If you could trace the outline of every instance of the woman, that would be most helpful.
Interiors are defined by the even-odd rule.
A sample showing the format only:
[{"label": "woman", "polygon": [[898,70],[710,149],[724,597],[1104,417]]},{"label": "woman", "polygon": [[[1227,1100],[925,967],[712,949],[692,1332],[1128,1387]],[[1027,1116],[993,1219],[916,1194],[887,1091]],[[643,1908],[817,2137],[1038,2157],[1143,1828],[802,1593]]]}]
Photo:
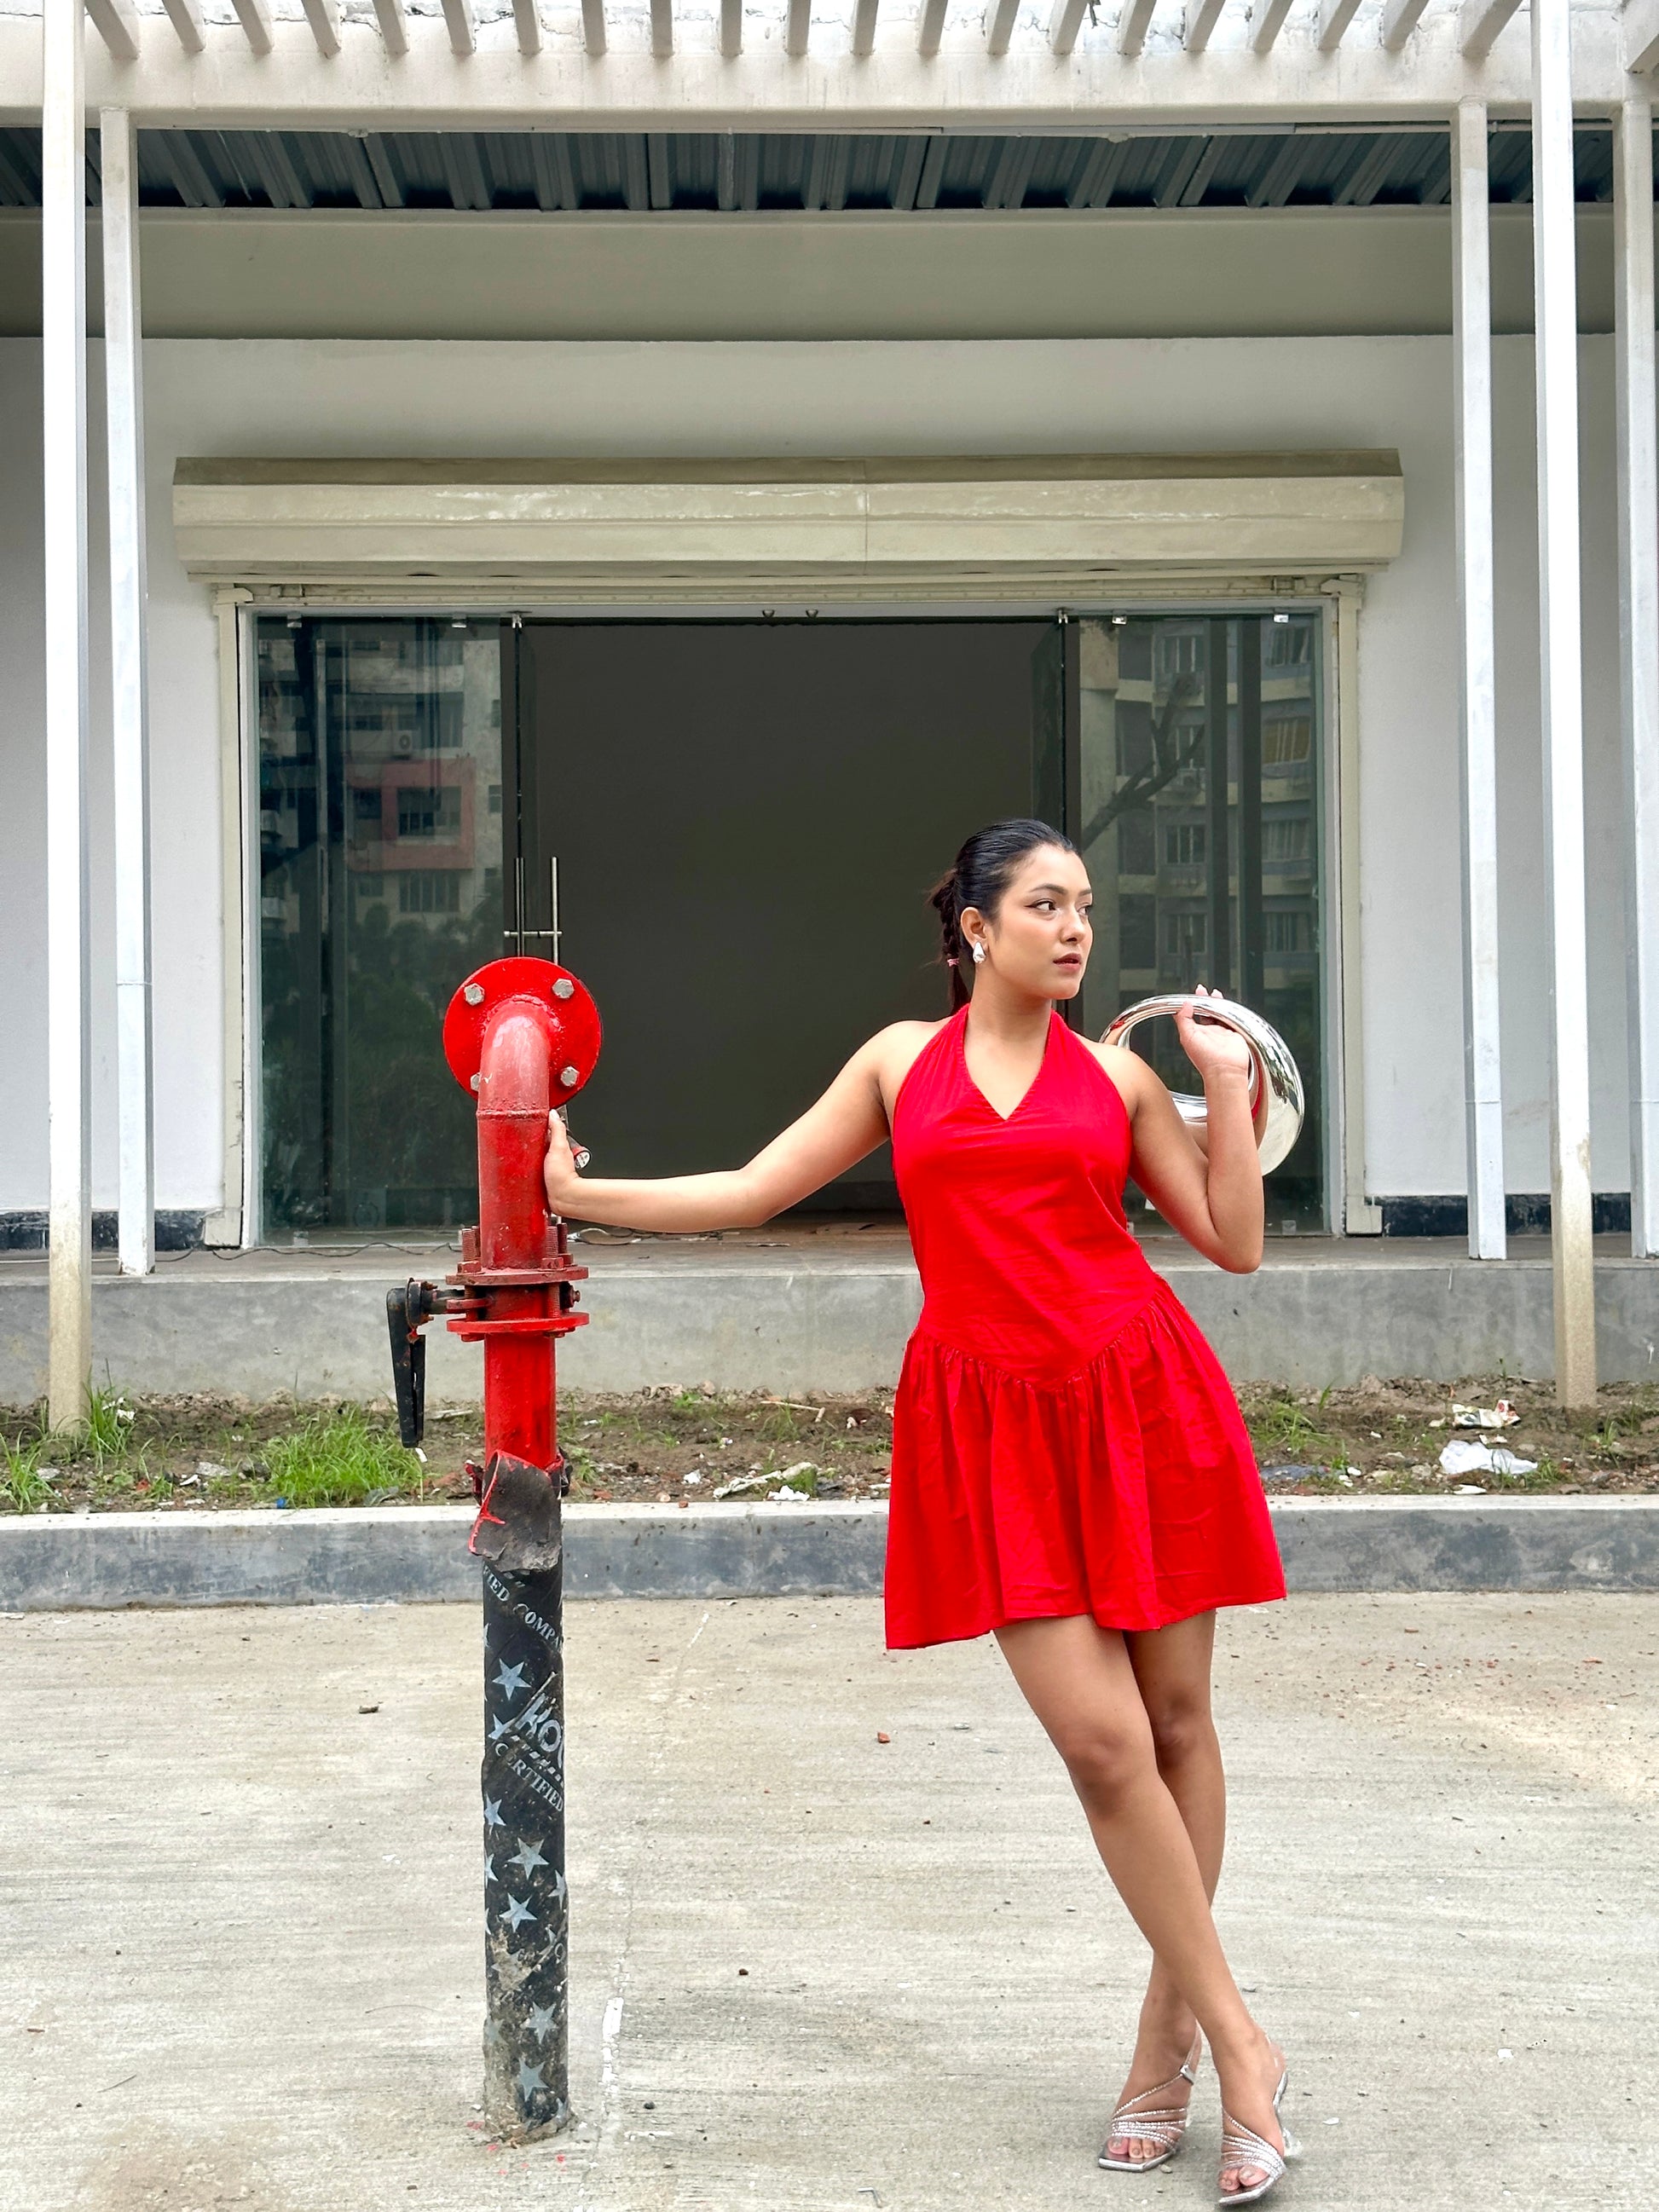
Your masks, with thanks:
[{"label": "woman", "polygon": [[1195,1141],[1152,1070],[1131,1051],[1086,1043],[1054,1011],[1079,992],[1091,941],[1089,878],[1069,841],[1040,822],[1013,820],[977,832],[935,892],[955,1009],[943,1023],[896,1023],[859,1049],[815,1105],[740,1170],[641,1182],[579,1176],[562,1121],[551,1119],[545,1188],[555,1212],[596,1223],[678,1233],[757,1224],[811,1194],[890,1137],[926,1299],[896,1401],[886,1595],[888,1644],[908,1648],[994,1632],[1020,1688],[1065,1761],[1107,1869],[1155,1954],[1132,2066],[1099,2164],[1115,2172],[1146,2172],[1179,2148],[1204,2038],[1215,2058],[1224,2112],[1219,2203],[1244,2205],[1268,2194],[1298,2148],[1279,2122],[1285,2057],[1251,2018],[1229,1970],[1209,1911],[1224,1850],[1224,1781],[1208,1701],[1215,1607],[1282,1597],[1282,1575],[1247,1432],[1220,1367],[1172,1291],[1148,1266],[1122,1212],[1127,1173],[1197,1250],[1230,1272],[1251,1272],[1261,1259],[1264,1201],[1249,1099],[1249,1051],[1230,1028],[1177,1017],[1182,1044],[1205,1080],[1208,1131]]}]

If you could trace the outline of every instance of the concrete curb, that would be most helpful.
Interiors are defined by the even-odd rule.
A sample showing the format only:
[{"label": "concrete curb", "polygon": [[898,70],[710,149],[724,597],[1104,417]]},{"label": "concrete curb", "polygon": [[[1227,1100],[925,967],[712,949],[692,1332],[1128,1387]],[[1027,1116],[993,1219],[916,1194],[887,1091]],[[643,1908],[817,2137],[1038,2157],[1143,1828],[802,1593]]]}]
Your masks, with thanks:
[{"label": "concrete curb", "polygon": [[[384,1507],[319,1510],[50,1515],[0,1518],[0,1613],[213,1605],[474,1601],[479,1569],[465,1550],[470,1507]],[[1282,1499],[1269,1502],[1291,1591],[1659,1590],[1659,1498]],[[880,1504],[749,1506],[575,1505],[566,1510],[566,1591],[574,1598],[871,1595],[881,1589],[887,1514]]]}]

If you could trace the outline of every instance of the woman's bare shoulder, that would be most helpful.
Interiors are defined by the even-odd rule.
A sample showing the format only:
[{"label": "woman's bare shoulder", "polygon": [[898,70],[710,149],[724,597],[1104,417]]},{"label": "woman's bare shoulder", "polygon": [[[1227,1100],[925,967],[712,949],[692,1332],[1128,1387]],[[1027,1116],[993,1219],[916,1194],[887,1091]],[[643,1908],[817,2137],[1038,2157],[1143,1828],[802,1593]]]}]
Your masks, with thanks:
[{"label": "woman's bare shoulder", "polygon": [[1146,1062],[1127,1047],[1105,1044],[1080,1036],[1079,1040],[1113,1082],[1127,1103],[1133,1103],[1142,1093],[1142,1088],[1149,1072]]},{"label": "woman's bare shoulder", "polygon": [[907,1020],[895,1023],[877,1032],[862,1048],[860,1054],[877,1079],[886,1100],[890,1103],[911,1066],[928,1044],[947,1024],[949,1018],[937,1021]]}]

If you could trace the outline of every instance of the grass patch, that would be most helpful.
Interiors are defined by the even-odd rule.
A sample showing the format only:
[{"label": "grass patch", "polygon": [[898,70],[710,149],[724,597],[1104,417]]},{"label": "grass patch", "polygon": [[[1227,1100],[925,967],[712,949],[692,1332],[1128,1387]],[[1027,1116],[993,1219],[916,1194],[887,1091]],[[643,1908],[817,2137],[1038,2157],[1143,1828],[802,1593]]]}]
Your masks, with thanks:
[{"label": "grass patch", "polygon": [[394,1433],[353,1404],[317,1412],[301,1419],[290,1432],[270,1439],[263,1452],[272,1497],[296,1508],[369,1503],[409,1493],[424,1494],[424,1469],[416,1456],[400,1444]]},{"label": "grass patch", "polygon": [[1322,1426],[1317,1416],[1322,1413],[1330,1393],[1328,1386],[1316,1400],[1311,1409],[1288,1390],[1275,1392],[1264,1403],[1250,1409],[1249,1424],[1261,1456],[1283,1463],[1334,1463],[1346,1468],[1346,1451],[1340,1437]]},{"label": "grass patch", "polygon": [[44,1442],[39,1437],[14,1443],[0,1436],[0,1510],[21,1514],[33,1511],[51,1502],[51,1484],[39,1473]]}]

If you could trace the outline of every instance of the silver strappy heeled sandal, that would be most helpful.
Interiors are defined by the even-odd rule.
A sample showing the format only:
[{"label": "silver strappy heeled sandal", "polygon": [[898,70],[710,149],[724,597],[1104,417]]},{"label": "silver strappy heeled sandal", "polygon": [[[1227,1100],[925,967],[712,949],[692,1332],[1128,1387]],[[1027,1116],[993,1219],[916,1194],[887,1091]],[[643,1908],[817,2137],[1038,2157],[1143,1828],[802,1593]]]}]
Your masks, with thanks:
[{"label": "silver strappy heeled sandal", "polygon": [[[1201,2033],[1195,2038],[1192,2050],[1175,2076],[1123,2101],[1113,2113],[1107,2139],[1097,2160],[1102,2169],[1142,2174],[1170,2160],[1179,2148],[1187,2129],[1190,2106],[1161,2107],[1147,2102],[1170,2093],[1181,2080],[1194,2085],[1203,2048]],[[1160,2146],[1157,2156],[1133,2160],[1113,2154],[1115,2144],[1148,2140]]]},{"label": "silver strappy heeled sandal", "polygon": [[[1303,2146],[1281,2120],[1282,2152],[1226,2113],[1224,2106],[1219,2171],[1244,2169],[1262,2170],[1266,2178],[1250,2189],[1218,2194],[1218,2206],[1231,2207],[1255,2203],[1265,2198],[1285,2175],[1287,2162],[1303,2155]],[[1277,2116],[1289,2080],[1287,2068],[1282,2072],[1272,2101]]]}]

